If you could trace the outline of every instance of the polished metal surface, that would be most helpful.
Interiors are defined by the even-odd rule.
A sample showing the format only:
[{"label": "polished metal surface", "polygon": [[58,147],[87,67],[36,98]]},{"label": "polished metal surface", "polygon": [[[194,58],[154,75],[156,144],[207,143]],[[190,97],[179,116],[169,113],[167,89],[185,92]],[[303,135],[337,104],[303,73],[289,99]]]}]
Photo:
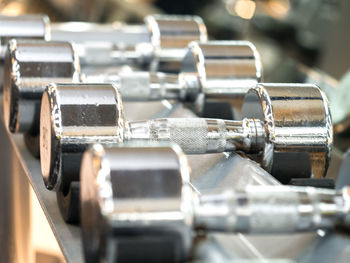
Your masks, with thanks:
[{"label": "polished metal surface", "polygon": [[[127,25],[116,22],[112,24],[97,24],[85,22],[67,22],[63,23],[55,24],[50,25],[51,41],[68,41],[74,44],[74,48],[80,58],[82,66],[94,65],[98,66],[107,65],[112,65],[126,63],[134,63],[137,58],[134,50],[134,46],[140,43],[146,43],[150,42],[150,38],[148,30],[145,25]],[[118,59],[117,54],[121,55]]]},{"label": "polished metal surface", "polygon": [[48,40],[50,36],[48,32],[47,33],[48,28],[49,20],[48,16],[44,15],[32,15],[10,16],[0,15],[0,83],[1,89],[3,88],[4,66],[4,60],[7,47],[9,40],[14,38],[19,39],[35,39]]},{"label": "polished metal surface", "polygon": [[[135,261],[140,259],[167,258],[172,262],[188,256],[189,242],[192,236],[191,227],[202,232],[205,231],[271,234],[276,233],[293,233],[303,231],[315,231],[319,229],[332,229],[338,225],[349,226],[350,198],[350,189],[345,188],[341,191],[328,190],[309,187],[269,186],[249,186],[240,191],[227,190],[212,194],[199,193],[189,182],[189,170],[187,161],[180,149],[175,146],[153,144],[141,147],[135,144],[104,149],[101,145],[96,145],[84,153],[81,172],[81,184],[82,220],[84,247],[87,262],[103,261],[107,257],[110,262]],[[160,245],[159,237],[169,245],[167,250],[157,253]],[[130,249],[140,251],[136,254],[126,252]],[[168,253],[173,256],[170,259]]]},{"label": "polished metal surface", "polygon": [[45,15],[32,15],[10,16],[0,15],[0,36],[1,46],[0,57],[1,61],[4,58],[7,44],[10,40],[14,38],[19,39],[39,39],[48,40],[50,36],[48,32],[49,18]]},{"label": "polished metal surface", "polygon": [[194,224],[201,229],[229,232],[252,233],[263,233],[267,234],[278,233],[292,233],[304,231],[315,231],[319,229],[333,229],[341,224],[345,227],[349,227],[349,200],[350,188],[344,188],[339,191],[309,187],[277,186],[249,186],[243,191],[228,191],[216,194],[206,195],[202,195],[198,204],[196,204],[194,215],[195,219]]},{"label": "polished metal surface", "polygon": [[[152,48],[154,51],[154,58],[150,65],[150,69],[153,71],[178,72],[181,66],[181,61],[185,54],[184,48],[192,41],[207,41],[208,39],[206,27],[202,19],[197,16],[186,16],[154,15],[145,17],[145,22],[148,27],[150,33]],[[140,45],[140,51],[144,50],[145,46]]]},{"label": "polished metal surface", "polygon": [[205,25],[203,21],[200,17],[196,16],[190,16],[156,15],[152,15],[145,18],[145,23],[148,27],[151,37],[151,42],[155,48],[180,49],[185,46],[192,41],[207,41],[207,31]]},{"label": "polished metal surface", "polygon": [[[197,77],[197,88],[202,95],[197,98],[197,108],[202,108],[205,102],[216,101],[222,101],[229,102],[234,108],[237,118],[239,118],[243,99],[248,90],[256,85],[257,83],[262,81],[263,75],[261,62],[259,53],[251,42],[245,41],[212,41],[205,43],[191,43],[182,63],[182,74],[180,75],[184,83],[188,83],[194,78],[193,74],[195,73]],[[191,78],[187,80],[189,74]]]},{"label": "polished metal surface", "polygon": [[[66,25],[62,24],[57,27],[58,32],[52,32],[52,40],[70,40],[77,44],[75,46],[81,60],[82,65],[93,64],[109,64],[118,65],[131,64],[139,67],[146,68],[153,71],[178,72],[185,51],[183,50],[190,41],[207,41],[207,35],[206,28],[203,22],[199,17],[194,16],[155,15],[151,15],[145,18],[145,25],[141,26],[132,26],[110,25],[108,29],[98,28],[98,26],[85,24],[86,30],[76,32],[77,34],[72,38],[68,37],[75,32],[69,33],[66,29],[63,33],[59,30],[71,24]],[[86,38],[90,41],[81,41]]]},{"label": "polished metal surface", "polygon": [[[164,146],[148,146],[120,147],[104,150],[101,145],[97,145],[83,156],[81,173],[82,227],[84,249],[86,262],[99,262],[105,260],[109,262],[132,262],[154,260],[158,261],[181,262],[185,259],[191,244],[191,232],[188,228],[190,223],[190,212],[184,203],[191,201],[191,192],[189,184],[189,176],[180,176],[182,163],[183,162],[176,152],[180,149]],[[155,248],[162,250],[161,254],[155,253]],[[132,236],[128,235],[129,231],[133,232]],[[137,205],[136,211],[132,208]],[[139,253],[131,253],[136,250]]]},{"label": "polished metal surface", "polygon": [[[274,88],[267,89],[265,84],[260,84],[247,95],[245,109],[249,106],[250,112],[246,110],[244,112],[248,118],[238,121],[193,118],[157,119],[145,121],[128,121],[124,120],[123,104],[116,86],[108,84],[51,84],[44,93],[41,106],[40,129],[40,144],[42,171],[45,183],[48,189],[59,190],[62,178],[75,178],[79,170],[79,156],[90,143],[119,143],[125,141],[138,141],[142,143],[152,141],[172,141],[179,144],[185,152],[195,154],[234,151],[243,151],[257,159],[265,169],[270,170],[275,174],[279,171],[272,170],[273,164],[279,167],[284,164],[283,153],[287,153],[288,160],[291,166],[305,165],[299,168],[305,173],[301,174],[295,171],[289,172],[288,176],[282,173],[283,179],[288,181],[294,177],[308,177],[312,175],[317,178],[324,176],[328,167],[332,141],[332,130],[328,108],[328,104],[321,92],[316,86],[300,86],[292,85],[286,86],[282,89]],[[271,101],[269,96],[283,98],[280,103],[290,104],[287,112],[282,117],[278,102],[274,108],[265,103]],[[301,152],[308,154],[302,164],[298,158],[293,159],[289,157]],[[311,100],[313,104],[307,103],[302,109],[298,103],[289,103],[293,101]],[[265,106],[269,109],[264,111],[268,115],[259,115],[259,110]],[[318,138],[314,136],[314,127],[318,128]],[[319,113],[314,118],[309,113]],[[259,99],[259,94],[263,94],[263,99]],[[289,119],[284,116],[291,114]],[[302,145],[299,140],[304,140]]]},{"label": "polished metal surface", "polygon": [[[333,142],[333,129],[331,116],[327,99],[317,86],[310,84],[258,84],[257,88],[249,92],[245,98],[242,110],[244,117],[256,118],[262,120],[266,126],[266,145],[262,154],[256,157],[269,172],[276,173],[283,173],[287,174],[294,170],[298,171],[303,166],[307,167],[311,165],[311,169],[312,177],[319,178],[325,176],[329,164],[331,151]],[[298,168],[293,165],[293,158],[304,158],[304,162],[300,159],[298,164]]]},{"label": "polished metal surface", "polygon": [[124,118],[122,109],[121,100],[113,85],[79,85],[76,89],[74,84],[61,84],[59,85],[51,84],[43,95],[41,106],[40,123],[40,152],[42,169],[42,173],[46,186],[50,189],[60,187],[62,169],[64,169],[64,173],[73,178],[78,176],[79,166],[81,154],[86,148],[89,143],[99,142],[102,143],[113,143],[122,141],[123,136]]},{"label": "polished metal surface", "polygon": [[41,96],[47,84],[54,82],[79,82],[80,78],[80,71],[79,62],[70,44],[59,42],[50,42],[11,40],[9,44],[5,59],[4,98],[4,118],[8,128],[12,132],[27,132],[38,133]]},{"label": "polished metal surface", "polygon": [[264,130],[259,120],[247,119],[240,121],[229,121],[217,119],[189,118],[171,118],[167,119],[157,119],[145,121],[129,121],[125,122],[123,139],[126,141],[172,141],[180,145],[183,151],[190,154],[216,153],[220,152],[243,151],[247,153],[259,153],[264,147]]},{"label": "polished metal surface", "polygon": [[82,43],[97,43],[101,42],[110,43],[113,49],[113,45],[123,42],[127,45],[133,45],[141,42],[149,42],[150,40],[148,29],[145,25],[130,25],[123,23],[119,22],[115,22],[110,24],[105,24],[86,22],[64,22],[62,23],[54,23],[50,24],[50,36],[52,41],[69,41],[77,44]]}]

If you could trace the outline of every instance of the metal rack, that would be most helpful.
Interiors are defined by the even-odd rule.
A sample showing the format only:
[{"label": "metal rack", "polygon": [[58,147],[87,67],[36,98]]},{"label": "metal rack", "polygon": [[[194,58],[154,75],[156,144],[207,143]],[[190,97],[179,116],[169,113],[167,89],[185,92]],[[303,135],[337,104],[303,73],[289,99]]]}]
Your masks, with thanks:
[{"label": "metal rack", "polygon": [[[23,139],[23,135],[12,135],[8,134],[1,119],[0,130],[0,141],[1,149],[6,149],[6,151],[2,151],[0,155],[2,168],[1,177],[2,185],[7,184],[8,188],[2,189],[8,197],[8,211],[10,210],[12,203],[26,197],[26,189],[28,185],[33,188],[34,191],[48,222],[49,223],[57,241],[67,262],[84,262],[83,257],[80,235],[80,230],[78,226],[69,225],[65,223],[60,214],[56,199],[56,194],[47,190],[42,182],[39,160],[35,159],[26,148]],[[25,207],[26,202],[21,202],[19,208],[22,215],[23,223],[25,223],[25,218],[29,216],[28,208]],[[11,196],[16,195],[17,191],[15,193],[11,187],[11,182],[24,195],[18,199],[14,198],[11,201]],[[20,236],[25,238],[26,232],[25,226]],[[9,251],[4,252],[9,254]]]}]

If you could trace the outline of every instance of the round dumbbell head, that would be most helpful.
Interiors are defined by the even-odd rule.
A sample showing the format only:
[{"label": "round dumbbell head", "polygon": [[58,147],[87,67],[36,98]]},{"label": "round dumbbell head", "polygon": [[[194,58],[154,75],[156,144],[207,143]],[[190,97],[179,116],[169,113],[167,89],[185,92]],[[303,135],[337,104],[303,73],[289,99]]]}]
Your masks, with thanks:
[{"label": "round dumbbell head", "polygon": [[202,108],[205,100],[212,99],[219,99],[229,100],[240,109],[244,98],[249,89],[256,86],[256,84],[262,80],[262,67],[259,54],[254,45],[248,41],[211,41],[206,43],[194,42],[190,43],[188,47],[187,52],[182,62],[180,80],[187,83],[187,87],[195,86],[192,99],[197,99],[198,89],[200,87],[199,91],[203,95],[197,103],[197,107]]},{"label": "round dumbbell head", "polygon": [[22,40],[11,40],[9,43],[5,60],[4,89],[4,117],[6,125],[11,132],[26,132],[32,129],[38,129],[38,122],[40,102],[42,94],[47,84],[51,82],[79,82],[79,63],[78,59],[69,43]]},{"label": "round dumbbell head", "polygon": [[320,178],[325,176],[330,160],[330,156],[333,140],[333,134],[332,121],[330,113],[328,101],[324,94],[316,85],[308,84],[258,84],[256,88],[250,90],[245,98],[242,110],[243,117],[260,119],[264,122],[266,129],[266,146],[262,154],[258,157],[263,166],[275,176],[283,176],[290,175],[290,177],[310,177],[310,173],[315,178]]},{"label": "round dumbbell head", "polygon": [[[189,184],[189,177],[186,159],[177,145],[142,145],[141,146],[129,145],[103,149],[101,145],[95,145],[84,154],[80,176],[81,180],[81,221],[84,250],[87,262],[97,262],[108,257],[107,262],[123,262],[152,261],[159,257],[168,262],[183,262],[189,250],[191,242],[191,231],[192,215],[191,204],[192,190]],[[111,254],[109,250],[118,251]]]},{"label": "round dumbbell head", "polygon": [[180,16],[158,15],[150,15],[145,18],[145,23],[148,27],[150,34],[152,46],[156,49],[182,49],[186,47],[191,41],[207,41],[207,32],[206,27],[203,21],[200,17],[196,16]]},{"label": "round dumbbell head", "polygon": [[151,43],[153,51],[153,56],[151,60],[150,67],[151,71],[159,71],[173,73],[178,73],[181,66],[181,61],[185,54],[185,49],[191,41],[207,41],[207,33],[206,28],[201,18],[196,16],[179,16],[157,15],[154,15],[145,17],[145,22],[149,30]]},{"label": "round dumbbell head", "polygon": [[[76,176],[76,172],[80,170],[75,167],[81,167],[77,161],[88,144],[93,143],[106,143],[119,142],[123,138],[124,124],[124,115],[120,97],[115,86],[108,84],[82,84],[78,85],[70,84],[50,84],[44,92],[42,97],[40,119],[40,147],[41,169],[42,174],[46,187],[51,190],[59,190],[61,182],[61,174]],[[66,151],[72,154],[65,153]]]},{"label": "round dumbbell head", "polygon": [[5,46],[9,40],[14,38],[19,39],[25,38],[49,40],[50,35],[49,25],[50,21],[47,15],[28,15],[10,16],[0,15],[0,36],[1,46]]}]

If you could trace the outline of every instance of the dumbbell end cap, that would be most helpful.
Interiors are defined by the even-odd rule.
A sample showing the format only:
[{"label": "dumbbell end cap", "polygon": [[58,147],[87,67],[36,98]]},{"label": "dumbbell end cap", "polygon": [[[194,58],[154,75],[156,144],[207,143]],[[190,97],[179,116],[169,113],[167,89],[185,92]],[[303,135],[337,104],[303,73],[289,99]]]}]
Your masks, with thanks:
[{"label": "dumbbell end cap", "polygon": [[16,65],[16,58],[14,53],[16,49],[17,44],[17,40],[11,40],[8,45],[8,49],[5,56],[5,61],[4,65],[5,69],[4,76],[6,76],[4,79],[3,102],[4,119],[6,127],[10,132],[14,133],[18,132],[19,128],[18,100],[19,100],[18,96],[18,92],[14,90],[17,86],[15,82],[17,77],[19,76],[18,67],[13,66],[14,62]]},{"label": "dumbbell end cap", "polygon": [[58,146],[59,140],[57,140],[54,130],[51,112],[52,112],[51,106],[54,105],[55,96],[53,95],[55,87],[55,84],[50,84],[46,90],[43,94],[42,98],[40,116],[40,157],[41,171],[44,182],[47,189],[52,190],[57,189],[60,181],[60,178],[58,173],[59,169],[59,163],[58,156],[55,150]]}]

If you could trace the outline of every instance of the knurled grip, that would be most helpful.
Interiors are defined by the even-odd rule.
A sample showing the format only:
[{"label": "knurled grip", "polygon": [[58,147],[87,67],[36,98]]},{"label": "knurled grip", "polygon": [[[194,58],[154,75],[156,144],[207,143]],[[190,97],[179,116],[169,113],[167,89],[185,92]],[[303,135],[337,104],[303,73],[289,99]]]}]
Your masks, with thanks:
[{"label": "knurled grip", "polygon": [[125,101],[129,100],[134,101],[139,101],[138,100],[142,101],[147,100],[150,96],[151,92],[150,81],[150,73],[148,72],[134,72],[130,73],[120,73],[119,76],[119,82],[118,89],[120,93]]},{"label": "knurled grip", "polygon": [[256,133],[256,129],[245,129],[246,126],[242,123],[251,122],[250,120],[236,121],[227,121],[216,119],[184,118],[173,118],[169,119],[158,119],[146,121],[132,122],[127,122],[126,125],[125,140],[140,140],[144,139],[148,141],[172,141],[180,145],[184,152],[190,154],[213,153],[218,152],[240,150],[249,151],[252,145],[251,137],[255,139],[256,135],[250,133]]},{"label": "knurled grip", "polygon": [[[200,120],[200,119],[169,119],[167,120],[151,121],[150,125],[151,137],[152,140],[157,140],[157,136],[161,141],[163,137],[169,137],[169,139],[177,144],[182,148],[184,152],[192,154],[197,153],[204,153],[208,152],[210,138],[209,137],[208,125],[205,119]],[[220,144],[224,144],[225,138],[224,134],[220,131],[218,134],[217,146],[218,148]]]}]

